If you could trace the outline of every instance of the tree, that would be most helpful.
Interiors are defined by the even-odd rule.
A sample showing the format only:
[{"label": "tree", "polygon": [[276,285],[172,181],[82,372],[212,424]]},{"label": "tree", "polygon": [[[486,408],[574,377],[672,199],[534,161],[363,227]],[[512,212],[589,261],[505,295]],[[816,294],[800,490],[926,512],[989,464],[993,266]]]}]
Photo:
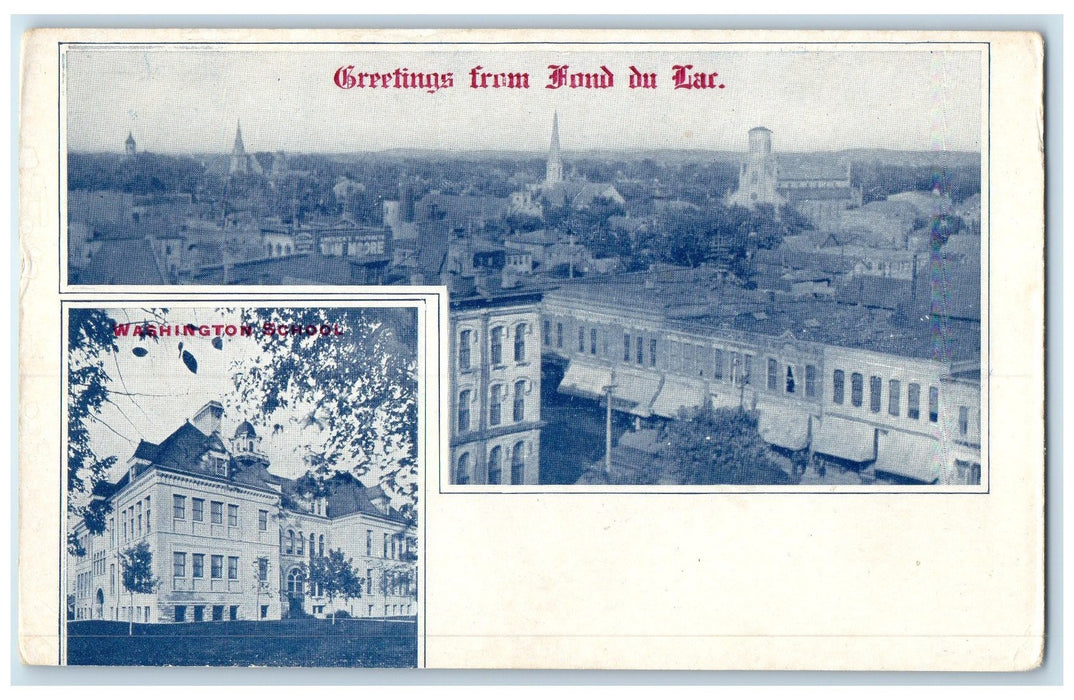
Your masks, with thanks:
[{"label": "tree", "polygon": [[[310,586],[319,585],[329,602],[330,606],[337,597],[343,598],[344,603],[353,598],[360,598],[364,581],[353,565],[353,559],[345,558],[341,549],[329,550],[328,556],[311,556],[309,568],[309,580]],[[335,609],[332,613],[332,623],[335,623]]]},{"label": "tree", "polygon": [[[255,619],[261,619],[261,611],[260,601],[262,593],[267,593],[269,590],[268,571],[269,567],[269,560],[265,557],[260,557],[253,560],[252,565],[256,600]],[[261,568],[264,564],[264,569]]]},{"label": "tree", "polygon": [[124,587],[130,594],[129,620],[130,618],[129,636],[133,634],[133,617],[134,613],[133,598],[135,593],[147,594],[154,592],[159,584],[159,580],[153,578],[152,563],[152,553],[147,542],[144,541],[123,551],[119,555],[120,561],[122,582]]},{"label": "tree", "polygon": [[667,424],[661,434],[662,447],[657,457],[657,463],[663,472],[673,477],[677,484],[790,484],[791,480],[772,459],[767,445],[759,435],[756,416],[739,408],[730,409],[705,407]]},{"label": "tree", "polygon": [[[337,308],[296,308],[286,310],[290,325],[339,327],[340,334],[327,337],[299,334],[273,338],[257,356],[234,363],[234,390],[223,400],[230,414],[239,414],[248,406],[257,406],[267,435],[279,433],[289,426],[303,430],[302,455],[313,478],[321,483],[342,471],[360,477],[374,468],[380,484],[401,509],[417,502],[417,437],[416,314],[413,310]],[[279,309],[243,309],[241,322],[261,328],[266,323],[277,323],[283,315]],[[315,492],[310,483],[303,488]]]}]

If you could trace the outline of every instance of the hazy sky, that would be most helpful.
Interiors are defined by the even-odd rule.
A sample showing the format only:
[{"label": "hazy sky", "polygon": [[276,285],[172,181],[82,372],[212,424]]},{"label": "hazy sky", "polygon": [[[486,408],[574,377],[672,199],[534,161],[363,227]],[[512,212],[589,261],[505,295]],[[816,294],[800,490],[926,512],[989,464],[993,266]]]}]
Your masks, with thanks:
[{"label": "hazy sky", "polygon": [[[746,130],[760,124],[773,130],[776,151],[806,151],[861,147],[909,150],[980,150],[985,56],[979,47],[951,47],[945,51],[873,45],[852,50],[829,46],[826,50],[778,51],[760,45],[716,50],[618,50],[588,46],[585,51],[553,52],[542,46],[508,51],[402,52],[390,47],[305,47],[300,51],[255,51],[200,47],[137,49],[122,47],[70,48],[66,54],[68,148],[73,150],[120,151],[129,130],[141,149],[154,152],[222,152],[230,150],[240,120],[247,151],[356,152],[408,148],[546,150],[554,111],[559,111],[561,143],[565,151],[593,148],[669,148],[746,150]],[[413,72],[454,74],[454,86],[429,93],[421,89],[339,89],[332,75],[344,65],[355,65],[355,72],[387,73],[401,67]],[[549,65],[569,65],[571,71],[595,72],[604,64],[615,76],[615,87],[605,90],[547,89]],[[479,64],[488,72],[528,72],[530,89],[471,89],[470,70]],[[717,72],[724,89],[694,90],[672,89],[672,66],[679,64],[707,73]],[[630,89],[627,84],[630,66],[657,74],[657,89]]]}]

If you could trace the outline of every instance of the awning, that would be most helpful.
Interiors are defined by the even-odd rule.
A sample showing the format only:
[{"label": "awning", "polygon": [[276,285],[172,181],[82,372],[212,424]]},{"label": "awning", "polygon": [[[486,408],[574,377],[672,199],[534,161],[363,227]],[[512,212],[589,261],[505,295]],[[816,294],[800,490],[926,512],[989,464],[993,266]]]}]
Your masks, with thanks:
[{"label": "awning", "polygon": [[808,413],[790,408],[775,406],[760,406],[759,429],[760,435],[767,443],[793,451],[803,450],[809,443],[809,425],[810,417]]},{"label": "awning", "polygon": [[905,477],[928,484],[934,483],[941,477],[944,461],[940,441],[928,437],[891,431],[880,439],[875,466],[876,470]]},{"label": "awning", "polygon": [[619,401],[625,402],[621,410],[642,417],[651,416],[649,407],[660,387],[660,378],[657,374],[631,372],[627,373],[620,371],[616,373],[616,384],[613,407],[619,409]]},{"label": "awning", "polygon": [[705,390],[703,385],[693,384],[683,380],[666,377],[664,383],[651,408],[653,414],[669,418],[677,418],[681,409],[691,409],[700,407],[705,402]]},{"label": "awning", "polygon": [[743,398],[741,388],[729,384],[720,384],[714,387],[709,397],[711,404],[714,409],[725,408],[740,408],[743,402]]},{"label": "awning", "polygon": [[575,361],[571,361],[565,374],[558,388],[558,392],[589,398],[598,399],[603,398],[606,392],[606,388],[611,382],[610,369]]},{"label": "awning", "polygon": [[824,416],[815,426],[812,444],[814,452],[828,455],[856,462],[866,462],[875,459],[875,430],[873,426],[832,416]]}]

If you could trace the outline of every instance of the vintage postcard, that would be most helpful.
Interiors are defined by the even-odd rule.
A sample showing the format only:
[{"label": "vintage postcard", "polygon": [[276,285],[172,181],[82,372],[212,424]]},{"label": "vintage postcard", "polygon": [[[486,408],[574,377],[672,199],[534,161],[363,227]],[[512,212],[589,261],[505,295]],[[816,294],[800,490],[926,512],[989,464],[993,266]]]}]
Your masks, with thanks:
[{"label": "vintage postcard", "polygon": [[[55,631],[56,656],[22,650],[29,663],[619,668],[748,668],[1014,670],[1039,664],[1043,641],[1043,264],[1042,49],[1038,35],[1010,32],[278,31],[45,30],[24,39],[21,199],[23,400],[48,413],[67,448],[20,472],[23,504],[42,508],[22,534],[60,557],[20,564],[59,581],[57,590],[30,592],[23,623]],[[216,646],[195,659],[166,641],[200,625],[231,637],[309,635],[300,643]],[[49,332],[25,320],[37,311],[63,321]],[[23,447],[48,430],[24,422]],[[383,306],[409,293],[425,301]]]}]

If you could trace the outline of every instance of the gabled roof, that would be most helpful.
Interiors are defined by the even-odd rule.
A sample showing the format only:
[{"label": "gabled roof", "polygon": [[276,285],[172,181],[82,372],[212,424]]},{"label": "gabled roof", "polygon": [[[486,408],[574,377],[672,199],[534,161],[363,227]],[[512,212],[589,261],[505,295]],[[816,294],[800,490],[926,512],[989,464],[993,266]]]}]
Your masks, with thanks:
[{"label": "gabled roof", "polygon": [[402,524],[407,524],[407,520],[395,509],[388,505],[386,511],[380,509],[374,504],[374,500],[388,499],[381,486],[366,487],[355,477],[348,473],[340,473],[329,479],[325,484],[327,491],[328,516],[334,518],[357,513],[361,513],[378,516]]}]

